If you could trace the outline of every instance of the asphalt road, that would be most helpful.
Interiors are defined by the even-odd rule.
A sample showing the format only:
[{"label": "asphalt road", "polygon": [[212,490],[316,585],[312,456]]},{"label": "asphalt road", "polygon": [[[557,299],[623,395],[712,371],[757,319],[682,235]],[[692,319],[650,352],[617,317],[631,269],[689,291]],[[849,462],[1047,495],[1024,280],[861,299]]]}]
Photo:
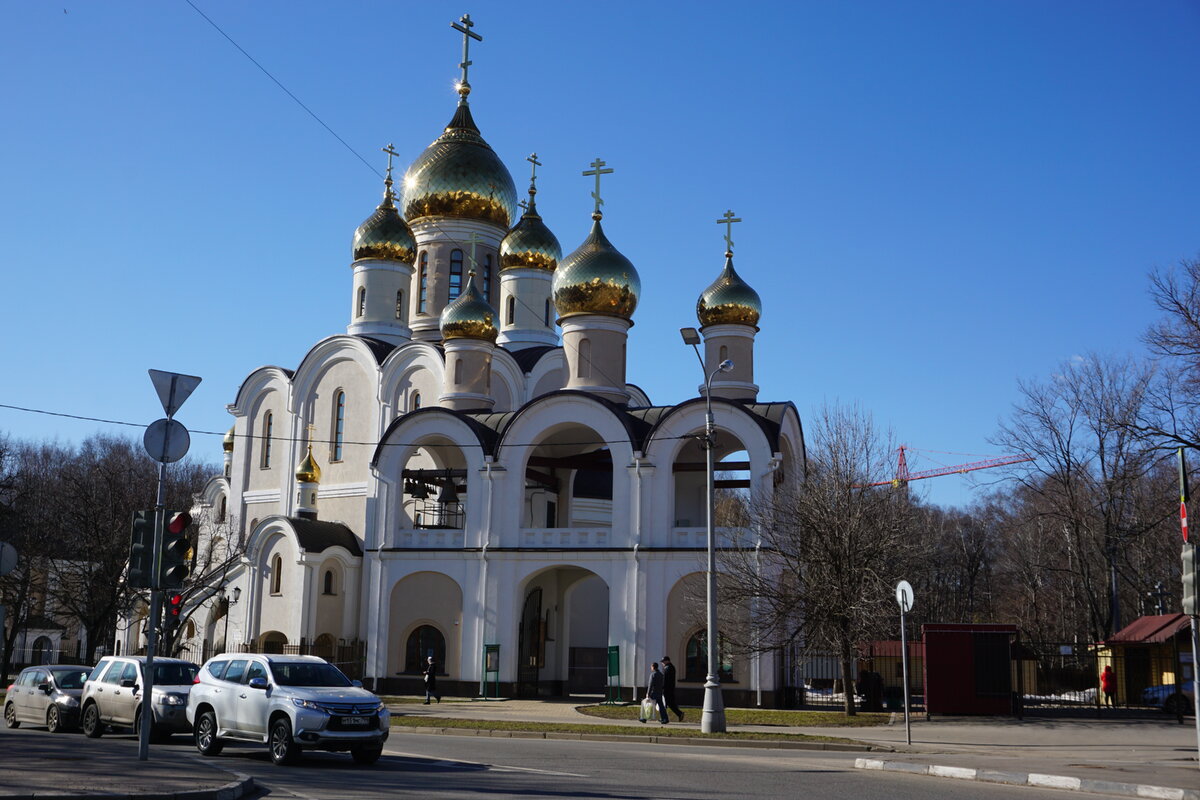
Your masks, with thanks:
[{"label": "asphalt road", "polygon": [[454,800],[480,798],[581,798],[599,800],[683,799],[698,800],[807,797],[864,800],[959,800],[963,798],[1034,800],[1095,799],[1098,795],[857,770],[853,769],[854,754],[810,754],[800,751],[599,742],[398,734],[391,738],[379,763],[366,767],[355,765],[347,754],[311,753],[296,767],[275,767],[263,748],[231,746],[219,757],[224,766],[253,776],[265,789],[259,797],[295,797],[304,800],[325,800],[414,797]]}]

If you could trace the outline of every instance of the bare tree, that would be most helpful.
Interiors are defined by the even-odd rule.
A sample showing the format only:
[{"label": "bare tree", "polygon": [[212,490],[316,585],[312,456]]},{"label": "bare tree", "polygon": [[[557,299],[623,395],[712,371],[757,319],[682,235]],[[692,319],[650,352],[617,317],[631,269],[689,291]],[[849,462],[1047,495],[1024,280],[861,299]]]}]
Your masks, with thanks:
[{"label": "bare tree", "polygon": [[[896,613],[893,599],[895,583],[915,560],[920,541],[913,535],[918,513],[906,490],[866,485],[888,471],[893,444],[876,430],[870,418],[859,408],[826,407],[809,427],[808,475],[780,485],[769,502],[755,498],[745,512],[754,523],[738,548],[723,553],[721,582],[723,601],[748,603],[755,609],[751,631],[741,632],[740,647],[766,650],[793,643],[805,651],[833,651],[839,655],[844,686],[853,686],[853,668],[859,645],[892,629]],[[855,714],[853,692],[845,692],[846,713]]]}]

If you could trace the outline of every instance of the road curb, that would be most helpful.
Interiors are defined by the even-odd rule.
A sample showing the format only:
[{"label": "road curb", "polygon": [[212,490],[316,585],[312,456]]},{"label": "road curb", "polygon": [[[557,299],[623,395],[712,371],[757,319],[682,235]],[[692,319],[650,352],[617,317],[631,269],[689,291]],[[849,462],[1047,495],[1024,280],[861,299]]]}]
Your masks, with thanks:
[{"label": "road curb", "polygon": [[37,791],[32,793],[12,794],[0,794],[6,800],[94,800],[98,798],[105,800],[239,800],[255,790],[255,782],[252,777],[239,775],[237,779],[223,785],[207,789],[172,792],[149,791],[145,792],[89,792],[85,794],[75,794],[52,791]]},{"label": "road curb", "polygon": [[1158,798],[1162,800],[1200,800],[1200,790],[1166,787],[1144,784],[1135,784],[1038,773],[1020,773],[996,770],[932,765],[864,758],[856,758],[855,769],[890,771],[957,779],[1067,790],[1141,798]]},{"label": "road curb", "polygon": [[391,733],[475,736],[506,738],[598,741],[613,741],[700,746],[851,752],[895,752],[889,748],[863,744],[848,744],[828,742],[795,742],[776,740],[727,739],[673,736],[587,733],[494,730],[469,728],[392,726]]}]

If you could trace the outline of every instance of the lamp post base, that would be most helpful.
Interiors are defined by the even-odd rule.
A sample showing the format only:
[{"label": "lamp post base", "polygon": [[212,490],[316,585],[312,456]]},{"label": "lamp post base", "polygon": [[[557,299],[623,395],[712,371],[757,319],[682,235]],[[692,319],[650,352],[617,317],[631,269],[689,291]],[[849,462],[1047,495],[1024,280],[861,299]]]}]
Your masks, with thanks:
[{"label": "lamp post base", "polygon": [[706,681],[700,728],[702,733],[719,733],[726,732],[726,717],[720,685],[711,674]]}]

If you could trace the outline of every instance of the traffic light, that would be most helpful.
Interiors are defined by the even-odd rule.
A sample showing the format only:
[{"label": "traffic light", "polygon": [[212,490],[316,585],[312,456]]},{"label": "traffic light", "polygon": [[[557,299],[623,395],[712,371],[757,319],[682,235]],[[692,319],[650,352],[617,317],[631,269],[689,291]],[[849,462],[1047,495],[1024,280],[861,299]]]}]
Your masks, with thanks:
[{"label": "traffic light", "polygon": [[165,512],[166,522],[163,533],[163,549],[160,561],[159,585],[163,588],[181,588],[190,572],[190,557],[192,546],[189,528],[192,518],[187,512]]},{"label": "traffic light", "polygon": [[1192,616],[1200,615],[1197,600],[1197,546],[1193,544],[1185,544],[1182,549],[1182,613]]},{"label": "traffic light", "polygon": [[174,631],[179,625],[183,599],[181,594],[176,593],[169,596],[166,608],[165,629],[169,632]]},{"label": "traffic light", "polygon": [[135,511],[133,515],[127,581],[128,587],[140,589],[150,588],[153,571],[153,543],[154,511]]}]

